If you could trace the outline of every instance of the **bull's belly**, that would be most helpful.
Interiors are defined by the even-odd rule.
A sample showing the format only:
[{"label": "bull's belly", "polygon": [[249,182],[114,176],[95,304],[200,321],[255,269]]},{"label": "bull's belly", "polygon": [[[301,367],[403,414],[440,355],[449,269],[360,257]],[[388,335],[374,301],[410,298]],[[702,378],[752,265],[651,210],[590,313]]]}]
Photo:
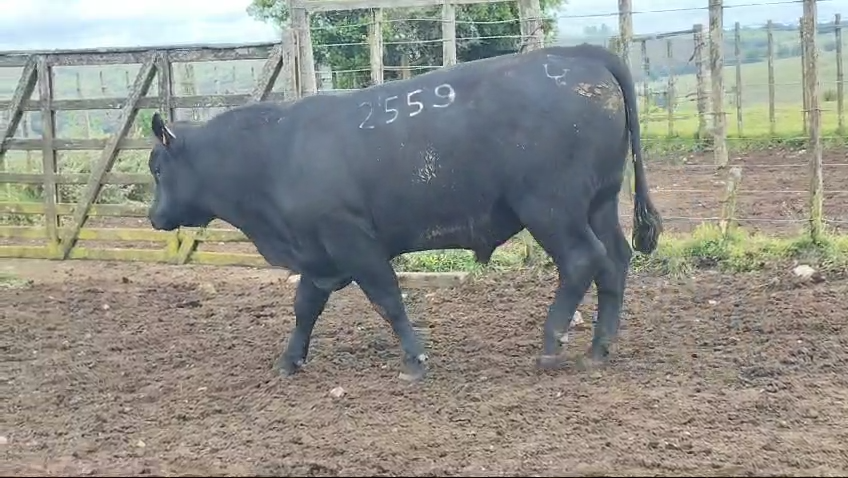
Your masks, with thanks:
[{"label": "bull's belly", "polygon": [[396,255],[404,253],[440,249],[465,249],[474,251],[478,256],[488,258],[495,249],[521,230],[523,226],[511,210],[504,207],[496,207],[486,212],[474,214],[458,212],[453,218],[446,219],[442,217],[437,220],[420,220],[412,228],[394,233],[388,238],[389,248]]}]

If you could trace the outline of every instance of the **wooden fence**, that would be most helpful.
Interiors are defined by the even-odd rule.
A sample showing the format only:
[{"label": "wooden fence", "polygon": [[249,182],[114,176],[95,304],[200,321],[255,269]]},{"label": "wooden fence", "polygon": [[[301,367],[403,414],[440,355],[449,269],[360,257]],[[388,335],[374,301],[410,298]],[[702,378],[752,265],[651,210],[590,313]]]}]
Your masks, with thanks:
[{"label": "wooden fence", "polygon": [[[443,65],[457,63],[456,5],[505,1],[501,0],[290,0],[291,21],[279,43],[33,52],[0,52],[0,68],[18,68],[22,71],[11,100],[0,101],[0,141],[0,184],[39,187],[44,197],[42,202],[23,201],[9,195],[0,196],[0,213],[5,217],[43,217],[43,224],[0,224],[0,257],[16,257],[60,259],[75,258],[262,266],[267,265],[239,231],[224,224],[202,229],[183,228],[175,232],[152,231],[146,223],[147,204],[106,204],[96,199],[105,186],[151,185],[152,179],[148,173],[123,173],[112,170],[120,151],[135,151],[143,156],[152,145],[151,138],[132,137],[133,124],[140,110],[158,109],[173,122],[179,109],[225,108],[253,101],[293,99],[319,92],[308,17],[311,12],[368,9],[371,17],[368,32],[371,84],[383,83],[386,70],[382,30],[384,25],[383,9],[441,6]],[[698,119],[697,136],[711,140],[716,166],[723,171],[729,166],[725,104],[723,1],[707,0],[710,14],[708,30],[701,25],[682,31],[646,36],[633,36],[631,0],[619,0],[619,32],[612,45],[630,65],[632,51],[638,47],[642,54],[642,72],[651,72],[646,46],[652,41],[667,41],[667,58],[672,57],[671,38],[691,35],[697,82],[694,98]],[[815,0],[804,0],[804,15],[801,22],[803,61],[805,128],[809,133],[810,175],[810,227],[815,236],[822,229],[821,140],[817,61]],[[252,91],[242,94],[176,94],[175,65],[244,60],[265,61],[252,83]],[[56,68],[139,64],[134,80],[127,77],[126,97],[62,99],[56,96],[54,77]],[[118,125],[107,138],[59,138],[55,120],[59,113],[107,110],[119,112]],[[544,41],[539,0],[518,0],[521,51],[539,48]],[[61,153],[100,150],[88,173],[64,173],[58,166]],[[3,167],[7,152],[42,153],[41,171],[12,172]],[[837,14],[834,25],[837,55],[839,128],[844,132],[841,20]],[[668,100],[668,134],[675,135],[674,101],[680,96],[673,73],[665,80]],[[40,139],[27,138],[27,127],[19,128],[29,112],[39,112]],[[725,227],[732,222],[731,192],[726,192],[719,223]],[[737,65],[735,99],[738,129],[742,130],[740,73]],[[648,80],[642,83],[643,111],[649,111],[653,97]],[[769,34],[770,98],[774,97],[773,43]],[[65,201],[61,187],[83,187],[75,201]],[[770,122],[775,125],[774,102],[770,101]],[[739,170],[729,171],[729,184],[739,175]],[[85,241],[98,241],[101,245],[88,247]],[[228,245],[227,251],[215,251],[220,244]],[[152,249],[139,243],[158,243]],[[649,132],[645,121],[642,133]],[[23,129],[24,137],[15,134]]]},{"label": "wooden fence", "polygon": [[[104,184],[151,184],[150,174],[123,174],[110,172],[120,150],[149,150],[152,145],[150,138],[135,139],[126,137],[140,108],[156,108],[174,121],[176,108],[227,107],[249,102],[295,97],[294,69],[296,65],[290,41],[277,44],[139,49],[106,49],[73,51],[5,53],[0,56],[0,67],[22,67],[19,82],[11,100],[0,104],[8,112],[2,130],[0,154],[5,155],[6,151],[40,151],[42,155],[42,174],[0,172],[0,182],[43,185],[44,203],[7,201],[0,203],[2,214],[35,214],[44,216],[44,227],[10,225],[0,226],[0,236],[5,240],[44,241],[40,246],[13,244],[0,246],[0,257],[116,259],[184,263],[188,261],[217,264],[263,264],[261,258],[255,254],[193,253],[198,241],[245,241],[243,235],[233,230],[181,230],[173,233],[154,231],[147,228],[83,228],[89,217],[146,217],[146,206],[94,204]],[[172,74],[174,63],[265,59],[264,67],[252,93],[241,95],[175,96]],[[53,90],[53,68],[64,66],[118,64],[141,64],[125,98],[79,99],[56,99]],[[118,129],[107,139],[57,139],[55,119],[58,111],[109,109],[121,111]],[[100,157],[92,166],[90,174],[59,174],[56,161],[59,151],[73,151],[101,149]],[[82,239],[102,241],[145,241],[165,243],[165,249],[109,249],[74,247]],[[26,111],[39,111],[41,115],[41,139],[18,139],[13,137]],[[58,203],[57,186],[64,184],[85,184],[83,192],[75,204]],[[280,75],[287,90],[282,94],[270,92]],[[69,225],[61,227],[60,216],[72,216]],[[154,79],[158,79],[155,96],[149,95]],[[38,99],[31,98],[38,86]]]},{"label": "wooden fence", "polygon": [[[265,266],[266,262],[247,244],[248,252],[197,251],[198,244],[246,243],[245,235],[231,227],[203,228],[185,228],[172,232],[155,231],[146,226],[147,205],[96,204],[98,196],[104,185],[150,185],[153,179],[147,173],[116,173],[111,170],[121,150],[150,150],[152,139],[128,137],[140,109],[157,109],[173,122],[178,108],[225,108],[255,101],[293,99],[318,92],[308,17],[309,12],[371,8],[374,21],[369,33],[372,54],[372,74],[374,83],[382,83],[381,9],[441,5],[443,10],[444,57],[446,66],[456,62],[455,5],[478,3],[494,3],[501,0],[404,0],[333,1],[295,0],[290,3],[291,23],[280,42],[246,45],[191,46],[59,51],[0,52],[0,68],[21,68],[20,78],[10,101],[0,101],[0,112],[5,111],[5,121],[0,126],[0,166],[4,165],[7,152],[42,152],[41,172],[10,172],[4,167],[0,171],[0,183],[19,185],[36,185],[43,189],[43,202],[23,202],[7,196],[0,203],[0,213],[6,218],[19,215],[43,217],[43,225],[0,225],[0,257],[117,260],[151,262]],[[265,59],[261,73],[250,94],[175,95],[174,64]],[[140,64],[126,96],[94,99],[57,99],[54,89],[54,69],[62,67],[119,65]],[[62,111],[118,110],[120,117],[117,129],[105,139],[57,138],[56,115]],[[543,37],[538,0],[518,0],[521,16],[521,30],[526,49],[541,47]],[[92,163],[90,174],[68,174],[59,172],[58,159],[60,152],[100,150],[99,158]],[[15,137],[26,112],[40,112],[41,139]],[[59,188],[63,185],[85,185],[76,203],[62,203]],[[127,227],[126,222],[110,223],[108,227],[85,227],[93,220],[107,218],[137,218],[143,227]],[[82,241],[96,241],[119,247],[83,247]],[[164,247],[150,248],[138,247],[139,243],[164,243]],[[282,92],[272,91],[277,82],[282,83]]]}]

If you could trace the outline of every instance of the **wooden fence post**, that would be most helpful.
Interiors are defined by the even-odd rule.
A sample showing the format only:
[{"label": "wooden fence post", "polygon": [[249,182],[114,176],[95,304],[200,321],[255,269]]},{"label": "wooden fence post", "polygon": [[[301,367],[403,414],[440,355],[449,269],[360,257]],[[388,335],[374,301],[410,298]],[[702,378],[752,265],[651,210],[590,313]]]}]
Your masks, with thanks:
[{"label": "wooden fence post", "polygon": [[523,48],[519,49],[522,51],[531,51],[539,49],[544,46],[544,34],[542,18],[542,12],[540,0],[518,0],[518,9],[520,21],[522,41]]},{"label": "wooden fence post", "polygon": [[647,50],[647,39],[642,39],[640,43],[640,50],[642,62],[643,78],[643,87],[644,107],[640,118],[642,121],[641,134],[646,137],[649,127],[649,118],[651,103],[649,81],[650,83],[650,59]]},{"label": "wooden fence post", "polygon": [[808,153],[810,157],[810,233],[813,241],[819,241],[823,232],[823,190],[822,149],[820,129],[821,119],[821,112],[819,108],[818,62],[818,54],[816,45],[817,27],[817,11],[816,0],[804,0],[803,43],[802,47],[805,52],[805,82],[804,86],[808,103],[806,107],[809,129],[809,142]]},{"label": "wooden fence post", "polygon": [[801,46],[801,71],[802,79],[801,83],[802,87],[802,110],[803,132],[805,135],[809,133],[808,119],[809,103],[808,91],[806,87],[807,82],[806,78],[808,73],[807,70],[807,56],[808,52],[805,46],[805,23],[806,19],[803,15],[799,20],[799,38]]},{"label": "wooden fence post", "polygon": [[835,37],[836,55],[837,94],[838,134],[843,135],[847,134],[846,133],[844,103],[844,82],[843,59],[842,33],[841,14],[837,13],[834,20],[835,26],[834,33]]},{"label": "wooden fence post", "polygon": [[737,123],[737,135],[741,138],[743,135],[742,91],[743,93],[742,70],[741,39],[741,27],[739,22],[735,22],[734,29],[734,46],[735,68],[735,96]]},{"label": "wooden fence post", "polygon": [[619,37],[617,43],[620,54],[626,65],[630,68],[630,48],[633,36],[632,7],[631,0],[619,0],[618,4],[619,22]]},{"label": "wooden fence post", "polygon": [[707,118],[709,106],[709,97],[707,91],[707,74],[706,63],[704,60],[704,51],[705,41],[702,23],[693,25],[694,45],[694,58],[696,65],[697,99],[696,100],[698,115],[698,140],[704,142],[707,138]]},{"label": "wooden fence post", "polygon": [[[619,28],[619,36],[616,43],[620,56],[629,70],[631,68],[630,55],[630,49],[633,35],[632,8],[631,0],[618,0],[618,6]],[[628,160],[626,163],[622,188],[626,187],[628,195],[632,198],[634,190],[632,162]],[[647,112],[641,112],[643,116]]]},{"label": "wooden fence post", "polygon": [[[292,101],[298,99],[300,96],[298,76],[297,53],[297,43],[296,32],[291,28],[284,28],[281,41],[281,62],[282,64],[280,73],[282,77],[283,85],[283,93],[285,101]],[[251,73],[254,78],[254,84],[256,84],[255,75],[255,71],[251,68]]]},{"label": "wooden fence post", "polygon": [[313,54],[313,45],[310,26],[309,14],[305,8],[295,6],[293,0],[288,0],[291,23],[291,27],[295,34],[296,48],[295,48],[298,73],[297,77],[298,83],[297,89],[299,97],[315,94],[317,93],[317,79],[315,73],[315,68]]},{"label": "wooden fence post", "polygon": [[668,130],[667,134],[670,138],[675,136],[674,114],[676,107],[676,81],[673,68],[674,62],[673,43],[671,39],[666,39],[666,52],[669,68],[667,81],[666,104],[668,123]]},{"label": "wooden fence post", "polygon": [[384,69],[383,60],[384,54],[382,21],[383,23],[383,10],[380,8],[371,9],[371,23],[368,30],[368,41],[370,49],[371,84],[376,85],[384,83]]},{"label": "wooden fence post", "polygon": [[[532,51],[544,47],[544,32],[542,28],[541,8],[539,0],[518,0],[518,8],[522,40],[519,52]],[[519,239],[524,247],[524,264],[530,264],[535,263],[542,258],[541,249],[537,244],[535,240],[525,228],[519,234]]]},{"label": "wooden fence post", "polygon": [[56,174],[58,173],[57,154],[54,144],[56,131],[55,122],[55,112],[52,106],[54,96],[53,71],[46,55],[39,55],[37,62],[38,85],[40,97],[40,107],[42,123],[42,171],[44,176],[43,189],[45,204],[45,220],[47,236],[47,246],[49,257],[54,257],[60,253],[59,248],[60,244],[59,231],[60,226],[56,203],[59,202],[59,193],[56,181]]},{"label": "wooden fence post", "polygon": [[443,47],[443,66],[450,66],[457,63],[456,23],[456,8],[451,2],[445,2],[442,7],[442,25]]},{"label": "wooden fence post", "polygon": [[775,75],[774,68],[775,54],[774,49],[773,26],[772,20],[768,20],[767,25],[767,58],[768,80],[769,135],[773,137],[776,135],[775,96]]},{"label": "wooden fence post", "polygon": [[724,98],[723,73],[724,60],[723,51],[723,7],[722,0],[709,0],[710,42],[710,60],[712,95],[713,129],[714,138],[713,143],[715,166],[721,170],[728,165],[728,156],[726,138],[726,121],[723,102]]},{"label": "wooden fence post", "polygon": [[738,193],[738,188],[741,181],[741,167],[735,166],[730,168],[725,183],[725,190],[721,200],[721,215],[719,223],[719,228],[722,236],[726,238],[734,228],[735,216]]}]

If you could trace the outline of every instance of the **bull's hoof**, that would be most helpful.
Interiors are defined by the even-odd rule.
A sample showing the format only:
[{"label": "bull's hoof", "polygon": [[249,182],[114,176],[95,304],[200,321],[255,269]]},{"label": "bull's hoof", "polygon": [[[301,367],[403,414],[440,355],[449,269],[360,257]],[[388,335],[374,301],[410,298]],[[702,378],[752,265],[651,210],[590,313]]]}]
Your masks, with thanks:
[{"label": "bull's hoof", "polygon": [[275,367],[279,374],[285,377],[289,377],[294,375],[302,369],[305,363],[304,359],[293,360],[283,355],[278,358],[276,362]]},{"label": "bull's hoof", "polygon": [[537,360],[537,367],[542,370],[555,370],[560,369],[564,367],[566,362],[565,357],[560,355],[541,355]]},{"label": "bull's hoof", "polygon": [[608,350],[604,347],[590,347],[587,351],[584,357],[580,358],[580,367],[584,370],[588,370],[588,371],[601,369],[607,365],[609,356]]},{"label": "bull's hoof", "polygon": [[422,354],[417,357],[406,360],[404,366],[405,370],[399,373],[399,379],[403,381],[412,383],[422,381],[426,375],[426,363],[428,359],[425,354]]}]

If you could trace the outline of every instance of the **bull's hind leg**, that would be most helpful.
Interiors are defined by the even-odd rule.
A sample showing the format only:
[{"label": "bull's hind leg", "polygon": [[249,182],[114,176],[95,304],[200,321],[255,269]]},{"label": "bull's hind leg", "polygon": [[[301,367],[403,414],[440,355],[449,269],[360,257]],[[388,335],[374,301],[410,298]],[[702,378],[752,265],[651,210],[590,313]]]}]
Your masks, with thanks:
[{"label": "bull's hind leg", "polygon": [[580,199],[568,201],[556,194],[543,199],[538,197],[523,201],[518,212],[521,221],[541,246],[551,257],[558,269],[559,279],[554,301],[549,308],[544,326],[543,351],[537,365],[542,368],[556,368],[561,362],[559,355],[561,348],[560,336],[567,329],[578,306],[590,286],[606,255],[604,246],[591,229],[588,220],[588,200],[584,204]]},{"label": "bull's hind leg", "polygon": [[617,338],[626,282],[632,251],[619,223],[618,210],[618,197],[616,193],[612,198],[606,199],[590,216],[591,227],[606,249],[607,257],[595,278],[598,295],[598,317],[594,329],[592,345],[589,354],[592,361],[605,362],[608,357],[610,346]]}]

